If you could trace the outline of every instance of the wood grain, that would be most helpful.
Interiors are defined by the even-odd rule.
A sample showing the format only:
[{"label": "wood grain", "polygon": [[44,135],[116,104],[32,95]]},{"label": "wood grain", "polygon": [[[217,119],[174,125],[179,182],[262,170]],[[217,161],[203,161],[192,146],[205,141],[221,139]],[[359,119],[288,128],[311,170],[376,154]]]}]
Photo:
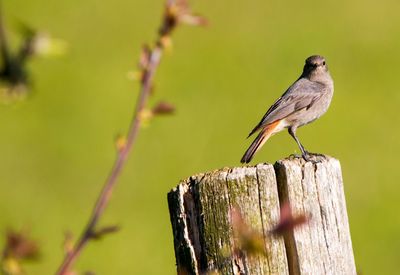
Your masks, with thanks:
[{"label": "wood grain", "polygon": [[[279,161],[273,166],[269,164],[232,168],[226,168],[193,176],[183,181],[167,195],[174,238],[174,245],[178,274],[263,274],[356,274],[344,195],[340,164],[337,160],[325,156],[320,163],[315,164],[298,159],[287,159]],[[265,248],[266,254],[251,255],[245,251],[236,254],[237,242],[233,229],[232,219],[230,213],[233,208],[239,208],[245,222],[256,232],[260,232]],[[295,229],[292,234],[281,237],[272,237],[269,232],[279,221],[280,202],[290,201],[294,214],[305,214],[310,217],[309,223]]]}]

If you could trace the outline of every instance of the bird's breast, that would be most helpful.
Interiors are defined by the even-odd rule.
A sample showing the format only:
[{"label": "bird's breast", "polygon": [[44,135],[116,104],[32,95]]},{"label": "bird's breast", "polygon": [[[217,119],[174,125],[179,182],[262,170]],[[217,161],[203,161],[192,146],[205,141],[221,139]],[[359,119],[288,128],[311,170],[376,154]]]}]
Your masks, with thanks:
[{"label": "bird's breast", "polygon": [[287,118],[288,123],[292,125],[296,125],[299,127],[310,123],[322,116],[328,109],[330,105],[333,95],[333,87],[332,89],[328,89],[323,92],[321,96],[312,103],[308,108],[304,108],[293,114]]}]

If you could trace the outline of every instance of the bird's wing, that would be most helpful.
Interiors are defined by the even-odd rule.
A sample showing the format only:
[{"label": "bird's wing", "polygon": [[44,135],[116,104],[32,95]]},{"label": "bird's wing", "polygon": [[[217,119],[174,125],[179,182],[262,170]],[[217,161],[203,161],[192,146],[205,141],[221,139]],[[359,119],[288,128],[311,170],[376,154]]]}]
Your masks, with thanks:
[{"label": "bird's wing", "polygon": [[261,129],[265,126],[271,123],[284,118],[295,112],[305,108],[309,108],[315,101],[319,99],[322,94],[321,92],[324,88],[323,84],[317,82],[313,82],[307,79],[300,78],[271,106],[261,120],[254,129],[250,132],[249,136]]}]

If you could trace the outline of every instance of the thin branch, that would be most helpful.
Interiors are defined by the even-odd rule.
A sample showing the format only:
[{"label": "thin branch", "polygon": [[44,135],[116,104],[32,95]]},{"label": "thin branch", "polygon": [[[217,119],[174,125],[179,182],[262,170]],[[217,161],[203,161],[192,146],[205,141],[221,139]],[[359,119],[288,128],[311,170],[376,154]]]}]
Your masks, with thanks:
[{"label": "thin branch", "polygon": [[[68,274],[83,249],[96,234],[96,227],[105,209],[109,202],[111,195],[129,154],[132,150],[141,125],[141,114],[145,109],[148,99],[151,94],[153,79],[160,62],[164,48],[164,42],[170,35],[182,18],[190,16],[194,18],[201,18],[190,14],[186,1],[182,0],[175,0],[177,1],[167,0],[164,16],[154,48],[144,47],[139,66],[142,74],[141,83],[141,88],[129,129],[125,145],[119,147],[115,161],[107,179],[99,196],[89,220],[83,232],[78,240],[72,250],[67,252],[65,257],[56,274],[61,275]],[[204,20],[199,20],[198,26],[204,22]]]}]

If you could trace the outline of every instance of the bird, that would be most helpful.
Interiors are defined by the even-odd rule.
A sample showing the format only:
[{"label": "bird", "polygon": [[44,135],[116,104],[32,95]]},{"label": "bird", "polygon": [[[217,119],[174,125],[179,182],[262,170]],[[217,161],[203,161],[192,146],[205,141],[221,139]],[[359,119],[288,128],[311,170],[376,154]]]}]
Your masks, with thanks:
[{"label": "bird", "polygon": [[267,111],[260,121],[249,134],[248,137],[252,136],[254,133],[259,132],[258,136],[254,140],[241,159],[241,163],[249,163],[255,154],[271,136],[287,128],[290,135],[295,140],[301,151],[303,160],[314,162],[311,156],[315,154],[307,152],[296,134],[298,128],[312,122],[322,116],[328,109],[332,99],[334,90],[333,80],[329,72],[327,63],[324,57],[320,55],[314,55],[307,58],[301,75],[274,103]]}]

